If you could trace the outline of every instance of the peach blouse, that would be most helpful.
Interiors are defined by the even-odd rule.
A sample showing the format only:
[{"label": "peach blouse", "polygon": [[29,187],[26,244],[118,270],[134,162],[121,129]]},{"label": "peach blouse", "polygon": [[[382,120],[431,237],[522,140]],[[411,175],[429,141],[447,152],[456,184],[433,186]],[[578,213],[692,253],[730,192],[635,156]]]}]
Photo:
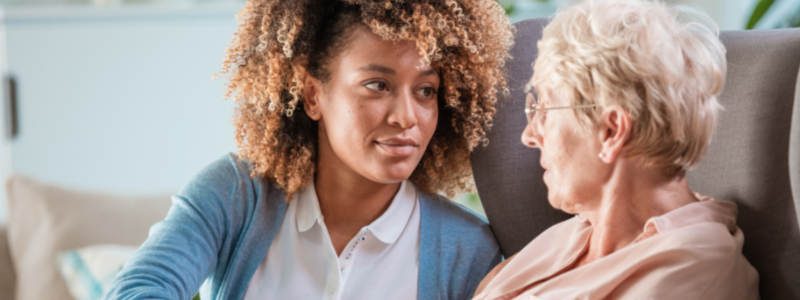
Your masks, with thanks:
[{"label": "peach blouse", "polygon": [[567,268],[573,265],[588,248],[592,225],[580,215],[549,228],[508,261],[500,265],[485,278],[473,300],[545,299],[758,299],[758,274],[742,254],[743,233],[736,225],[737,206],[734,202],[716,200],[696,194],[701,201],[686,205],[663,215],[651,218],[646,222],[643,233],[631,244],[609,255],[582,266],[563,272]]}]

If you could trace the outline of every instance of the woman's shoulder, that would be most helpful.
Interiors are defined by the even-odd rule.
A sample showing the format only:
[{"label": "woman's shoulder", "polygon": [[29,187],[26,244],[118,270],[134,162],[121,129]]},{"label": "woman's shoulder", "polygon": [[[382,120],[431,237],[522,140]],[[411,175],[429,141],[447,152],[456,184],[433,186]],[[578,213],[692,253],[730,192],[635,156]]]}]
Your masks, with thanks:
[{"label": "woman's shoulder", "polygon": [[194,189],[213,190],[230,190],[245,185],[259,185],[268,184],[268,182],[263,182],[257,178],[253,178],[249,175],[252,173],[252,166],[246,159],[240,158],[236,153],[229,153],[212,162],[199,171],[184,187],[182,191]]},{"label": "woman's shoulder", "polygon": [[251,177],[252,169],[251,164],[234,153],[228,153],[209,164],[200,171],[180,190],[176,196],[201,206],[213,205],[223,209],[230,209],[234,207],[252,207],[248,205],[236,205],[244,202],[252,202],[259,198],[263,192],[270,187],[269,182],[258,177]]},{"label": "woman's shoulder", "polygon": [[636,261],[637,274],[644,274],[628,281],[618,287],[618,292],[630,295],[650,295],[655,299],[665,298],[679,290],[686,294],[686,298],[705,299],[758,299],[758,273],[741,252],[744,238],[740,228],[732,234],[725,225],[717,223],[701,223],[685,227],[649,238],[633,245],[629,251],[621,250],[622,254],[628,254],[626,260]]},{"label": "woman's shoulder", "polygon": [[[706,254],[712,251],[718,254],[708,257],[715,259],[729,259],[734,256],[741,255],[741,251],[744,237],[738,226],[733,233],[723,224],[710,222],[696,224],[661,233],[654,237],[653,242],[665,251],[672,251],[695,252]],[[650,238],[641,241],[641,243],[647,243]]]},{"label": "woman's shoulder", "polygon": [[427,194],[420,191],[420,201],[422,205],[423,215],[427,215],[438,219],[447,227],[459,228],[467,230],[489,230],[489,224],[486,218],[480,215],[463,205],[449,199],[441,195]]},{"label": "woman's shoulder", "polygon": [[[421,205],[420,268],[420,277],[424,273],[439,272],[451,283],[452,293],[456,299],[467,299],[471,296],[483,277],[500,262],[502,257],[499,246],[487,220],[468,208],[439,195],[420,193],[419,200]],[[441,286],[431,290],[441,290]]]},{"label": "woman's shoulder", "polygon": [[249,162],[240,158],[236,153],[228,153],[212,162],[199,171],[189,182],[184,189],[193,187],[197,185],[211,186],[214,187],[233,183],[250,177],[251,170],[251,166]]},{"label": "woman's shoulder", "polygon": [[438,235],[445,243],[453,245],[467,245],[471,248],[479,248],[483,251],[494,252],[499,252],[499,246],[486,218],[476,213],[470,209],[443,196],[428,194],[420,192],[421,214],[421,222],[422,230],[430,230],[429,226],[437,224]]}]

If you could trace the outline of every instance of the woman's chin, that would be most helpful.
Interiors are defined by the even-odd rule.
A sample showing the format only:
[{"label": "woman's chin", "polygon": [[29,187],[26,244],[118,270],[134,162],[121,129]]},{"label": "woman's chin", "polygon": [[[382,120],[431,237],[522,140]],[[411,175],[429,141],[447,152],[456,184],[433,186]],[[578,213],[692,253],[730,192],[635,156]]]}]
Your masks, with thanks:
[{"label": "woman's chin", "polygon": [[369,177],[375,182],[387,184],[401,182],[408,179],[413,173],[414,169],[407,166],[399,165],[401,166],[393,165],[389,165],[374,171]]},{"label": "woman's chin", "polygon": [[555,200],[551,197],[548,197],[548,201],[551,206],[556,209],[561,210],[561,207],[560,202],[559,202]]},{"label": "woman's chin", "polygon": [[570,214],[574,214],[571,211],[569,203],[565,203],[564,201],[565,201],[563,197],[559,197],[558,195],[552,195],[548,192],[548,201],[551,206],[555,209],[560,210],[564,212]]}]

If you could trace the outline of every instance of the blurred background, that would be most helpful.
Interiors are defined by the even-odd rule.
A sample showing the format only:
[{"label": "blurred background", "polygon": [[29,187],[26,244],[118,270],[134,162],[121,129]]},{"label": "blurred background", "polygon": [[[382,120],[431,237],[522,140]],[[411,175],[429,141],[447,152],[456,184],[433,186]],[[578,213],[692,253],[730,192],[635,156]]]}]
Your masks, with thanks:
[{"label": "blurred background", "polygon": [[[3,81],[0,90],[0,181],[13,174],[21,174],[41,181],[75,189],[126,195],[141,195],[174,193],[205,165],[231,151],[236,151],[230,121],[234,103],[222,99],[224,80],[212,81],[211,77],[219,71],[224,52],[236,28],[235,14],[245,3],[240,0],[2,0],[0,4],[0,73]],[[675,2],[691,6],[709,14],[723,30],[761,29],[799,26],[800,22],[800,0],[684,0]],[[550,16],[568,1],[500,0],[512,21]],[[466,194],[457,200],[482,213],[480,202],[476,195]],[[7,219],[5,184],[0,189],[0,223]]]}]

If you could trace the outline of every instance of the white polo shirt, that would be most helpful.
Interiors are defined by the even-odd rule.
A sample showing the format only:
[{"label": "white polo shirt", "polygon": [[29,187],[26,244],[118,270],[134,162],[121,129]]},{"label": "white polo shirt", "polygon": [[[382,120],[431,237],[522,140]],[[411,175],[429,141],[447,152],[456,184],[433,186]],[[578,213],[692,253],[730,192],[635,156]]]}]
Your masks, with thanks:
[{"label": "white polo shirt", "polygon": [[417,290],[419,267],[420,210],[418,196],[412,183],[404,181],[386,211],[375,221],[361,229],[346,246],[341,255],[337,256],[323,219],[313,181],[310,185],[300,192],[290,203],[279,230],[263,260],[249,283],[243,300],[292,299],[323,299],[327,300],[352,299],[417,299]]}]

